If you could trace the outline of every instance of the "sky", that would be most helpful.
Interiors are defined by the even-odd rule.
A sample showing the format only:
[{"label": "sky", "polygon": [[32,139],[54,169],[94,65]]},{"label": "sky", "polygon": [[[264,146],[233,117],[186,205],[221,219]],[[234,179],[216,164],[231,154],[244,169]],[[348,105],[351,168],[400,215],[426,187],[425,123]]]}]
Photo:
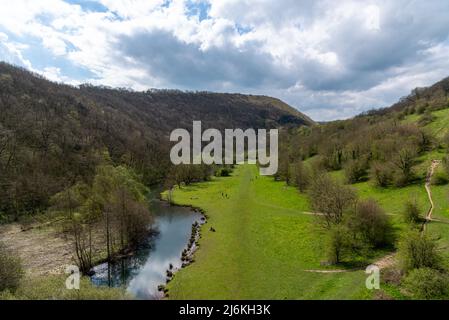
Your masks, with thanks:
[{"label": "sky", "polygon": [[83,83],[144,90],[151,88],[168,88],[186,90],[201,90],[270,95],[281,99],[318,121],[348,118],[370,109],[389,106],[417,87],[430,85],[449,75],[449,0],[399,0],[143,0],[0,0],[0,60],[21,66],[43,75],[51,80],[76,85]]}]

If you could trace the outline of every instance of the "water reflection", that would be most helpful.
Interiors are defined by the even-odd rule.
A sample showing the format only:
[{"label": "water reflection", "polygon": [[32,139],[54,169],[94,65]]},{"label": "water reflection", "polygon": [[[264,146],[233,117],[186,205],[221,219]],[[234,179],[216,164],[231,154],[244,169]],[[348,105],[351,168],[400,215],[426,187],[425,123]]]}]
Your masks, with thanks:
[{"label": "water reflection", "polygon": [[[138,299],[153,299],[159,297],[158,286],[165,283],[166,277],[166,270],[169,269],[170,264],[175,268],[181,267],[182,263],[180,259],[182,253],[189,241],[192,229],[192,225],[195,221],[200,222],[201,215],[187,208],[170,206],[159,200],[152,201],[152,211],[155,215],[155,227],[158,232],[139,248],[136,255],[111,264],[110,269],[110,278],[112,286],[120,286],[125,285],[128,291]],[[95,273],[91,278],[92,282],[97,285],[108,285],[108,262],[94,268]]]}]

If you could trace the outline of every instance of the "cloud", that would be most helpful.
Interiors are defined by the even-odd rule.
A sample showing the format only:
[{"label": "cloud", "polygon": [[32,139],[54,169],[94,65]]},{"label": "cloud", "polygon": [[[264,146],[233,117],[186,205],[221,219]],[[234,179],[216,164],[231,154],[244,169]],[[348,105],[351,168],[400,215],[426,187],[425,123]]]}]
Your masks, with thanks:
[{"label": "cloud", "polygon": [[308,113],[317,120],[325,120],[348,117],[373,107],[387,106],[417,86],[427,85],[447,76],[449,44],[449,2],[442,0],[416,1],[396,0],[336,1],[328,0],[124,0],[17,0],[10,3],[0,3],[0,59],[22,65],[58,81],[76,83],[81,81],[137,89],[159,87],[269,94],[279,97]]},{"label": "cloud", "polygon": [[221,47],[213,46],[207,49],[203,50],[196,45],[183,42],[170,33],[157,30],[150,33],[138,33],[132,36],[124,36],[119,39],[120,47],[118,54],[131,59],[140,69],[145,70],[154,77],[164,80],[166,85],[188,88],[201,88],[214,90],[240,87],[249,88],[269,87],[274,88],[284,88],[295,84],[295,78],[280,66],[276,67],[269,54],[258,51],[258,42],[249,43],[243,48]]}]

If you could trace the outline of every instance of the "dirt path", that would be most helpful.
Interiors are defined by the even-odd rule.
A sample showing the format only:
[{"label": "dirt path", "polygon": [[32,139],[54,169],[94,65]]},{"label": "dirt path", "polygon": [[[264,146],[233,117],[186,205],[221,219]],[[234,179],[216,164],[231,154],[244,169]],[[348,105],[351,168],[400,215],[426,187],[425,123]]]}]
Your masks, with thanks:
[{"label": "dirt path", "polygon": [[427,175],[426,179],[425,188],[428,195],[428,198],[430,203],[430,207],[428,212],[425,218],[425,222],[423,223],[422,232],[425,232],[427,224],[431,221],[432,221],[432,214],[434,210],[434,204],[432,196],[431,188],[432,178],[436,168],[441,164],[441,160],[432,160],[432,162]]},{"label": "dirt path", "polygon": [[55,230],[49,226],[45,226],[41,228],[33,228],[23,231],[20,224],[15,223],[7,225],[0,226],[0,241],[9,249],[21,258],[24,268],[28,274],[33,275],[59,274],[64,272],[65,265],[72,264],[72,254],[73,250],[71,242],[67,239],[63,237]]}]

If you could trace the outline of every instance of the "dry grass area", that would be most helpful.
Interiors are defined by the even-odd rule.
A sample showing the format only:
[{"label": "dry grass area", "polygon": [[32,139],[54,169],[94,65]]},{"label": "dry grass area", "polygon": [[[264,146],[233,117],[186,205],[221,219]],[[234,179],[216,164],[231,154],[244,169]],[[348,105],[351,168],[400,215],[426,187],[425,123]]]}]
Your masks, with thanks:
[{"label": "dry grass area", "polygon": [[72,243],[65,235],[51,226],[35,227],[23,229],[22,224],[14,223],[6,225],[0,225],[0,241],[4,243],[8,249],[17,254],[21,259],[24,267],[27,273],[33,276],[55,274],[60,274],[64,272],[65,266],[74,263],[72,255],[73,252]]}]

